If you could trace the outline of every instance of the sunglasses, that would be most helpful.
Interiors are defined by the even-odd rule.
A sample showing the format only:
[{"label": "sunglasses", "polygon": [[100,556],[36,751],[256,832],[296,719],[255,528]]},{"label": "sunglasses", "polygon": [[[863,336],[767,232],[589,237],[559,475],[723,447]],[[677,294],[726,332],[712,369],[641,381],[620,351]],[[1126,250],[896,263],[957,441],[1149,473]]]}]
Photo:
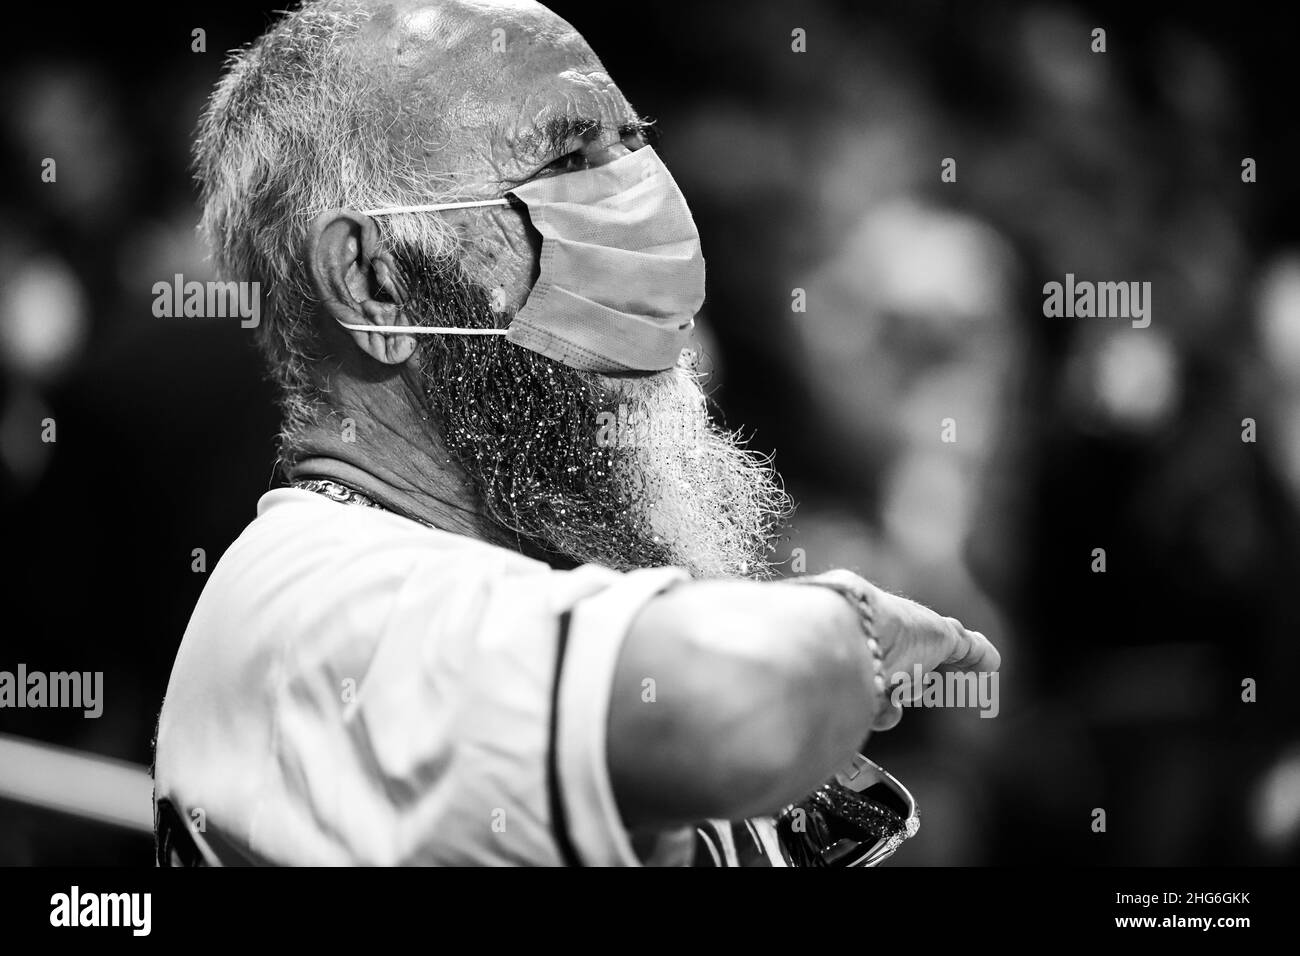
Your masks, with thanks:
[{"label": "sunglasses", "polygon": [[859,753],[849,765],[800,802],[788,806],[777,816],[776,831],[782,853],[790,866],[831,867],[874,867],[893,855],[905,840],[919,831],[919,815],[914,797],[895,777]]}]

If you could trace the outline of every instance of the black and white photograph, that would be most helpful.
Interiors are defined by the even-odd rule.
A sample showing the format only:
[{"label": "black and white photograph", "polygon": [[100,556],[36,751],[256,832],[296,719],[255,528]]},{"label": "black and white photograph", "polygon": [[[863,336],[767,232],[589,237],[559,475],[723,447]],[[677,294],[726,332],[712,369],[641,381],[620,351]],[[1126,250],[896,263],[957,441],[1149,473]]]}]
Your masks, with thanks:
[{"label": "black and white photograph", "polygon": [[[522,0],[188,0],[47,14],[0,63],[0,495],[5,557],[0,647],[0,875],[32,904],[0,903],[3,925],[185,940],[196,886],[232,913],[290,880],[174,873],[177,868],[295,868],[316,905],[345,907],[357,880],[306,871],[415,868],[566,870],[525,884],[471,876],[476,893],[529,884],[533,896],[691,894],[696,901],[825,894],[828,926],[900,906],[882,928],[1054,892],[1049,933],[1245,944],[1271,922],[1266,888],[1300,860],[1300,185],[1295,22],[1283,6],[1066,0],[708,0],[642,5]],[[568,871],[626,867],[837,869],[821,877],[665,874],[653,888]],[[397,893],[443,884],[433,875],[375,875]]]}]

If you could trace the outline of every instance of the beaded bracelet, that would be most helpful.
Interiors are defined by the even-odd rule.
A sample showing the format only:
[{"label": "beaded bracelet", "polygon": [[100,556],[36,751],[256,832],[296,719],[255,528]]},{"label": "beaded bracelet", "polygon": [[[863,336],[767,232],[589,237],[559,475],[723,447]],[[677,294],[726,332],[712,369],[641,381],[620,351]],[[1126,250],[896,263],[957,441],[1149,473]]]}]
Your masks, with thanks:
[{"label": "beaded bracelet", "polygon": [[882,650],[879,642],[875,635],[875,625],[874,610],[867,595],[841,582],[815,578],[795,579],[792,583],[816,585],[830,589],[838,593],[851,603],[857,613],[860,626],[872,657],[873,669],[873,685],[881,698],[876,713],[882,712],[888,704],[885,695],[887,684]]}]

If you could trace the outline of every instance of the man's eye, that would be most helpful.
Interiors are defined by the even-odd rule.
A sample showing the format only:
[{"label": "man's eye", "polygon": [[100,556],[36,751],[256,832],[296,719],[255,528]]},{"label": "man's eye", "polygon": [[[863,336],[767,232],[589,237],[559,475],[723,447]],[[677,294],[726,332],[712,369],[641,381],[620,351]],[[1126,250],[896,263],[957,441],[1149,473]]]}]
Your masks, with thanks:
[{"label": "man's eye", "polygon": [[545,169],[549,171],[560,172],[568,172],[589,168],[589,161],[585,153],[579,149],[560,157],[548,164]]},{"label": "man's eye", "polygon": [[626,127],[621,132],[623,143],[631,148],[643,146],[657,146],[661,140],[661,135],[657,127],[649,123],[632,127]]}]

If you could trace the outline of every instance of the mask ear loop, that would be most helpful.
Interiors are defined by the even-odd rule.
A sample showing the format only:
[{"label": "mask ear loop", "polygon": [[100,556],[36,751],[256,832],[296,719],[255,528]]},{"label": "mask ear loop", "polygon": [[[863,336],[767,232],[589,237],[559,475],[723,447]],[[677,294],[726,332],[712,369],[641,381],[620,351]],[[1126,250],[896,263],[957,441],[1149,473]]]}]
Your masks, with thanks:
[{"label": "mask ear loop", "polygon": [[[340,326],[351,331],[409,335],[414,334],[498,335],[507,335],[507,329],[469,329],[450,327],[368,325],[346,323],[336,319]],[[436,212],[445,210],[494,206],[509,206],[512,202],[507,198],[412,206],[385,207],[361,211],[363,215],[372,217],[406,213]]]},{"label": "mask ear loop", "polygon": [[431,212],[456,209],[492,206],[506,206],[511,204],[511,199],[503,198],[475,201],[468,201],[428,205],[385,207],[369,210],[362,210],[362,214],[373,217],[404,213],[412,213]]},{"label": "mask ear loop", "polygon": [[409,335],[422,334],[495,335],[507,335],[507,329],[469,329],[448,327],[371,325],[346,323],[336,319],[340,326],[351,331]]}]

